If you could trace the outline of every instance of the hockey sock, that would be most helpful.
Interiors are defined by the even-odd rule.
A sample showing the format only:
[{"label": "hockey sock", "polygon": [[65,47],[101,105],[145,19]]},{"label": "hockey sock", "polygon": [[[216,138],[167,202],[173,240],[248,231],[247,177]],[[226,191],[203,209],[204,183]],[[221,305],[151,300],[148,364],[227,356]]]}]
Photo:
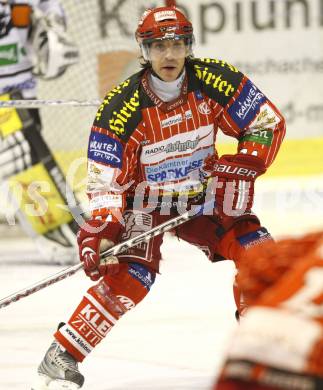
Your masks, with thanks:
[{"label": "hockey sock", "polygon": [[146,296],[155,278],[155,273],[143,266],[135,263],[122,264],[119,274],[102,278],[98,284],[90,288],[85,295],[68,322],[53,335],[63,347],[79,361],[81,362],[106,335],[112,328],[121,316],[134,307]]}]

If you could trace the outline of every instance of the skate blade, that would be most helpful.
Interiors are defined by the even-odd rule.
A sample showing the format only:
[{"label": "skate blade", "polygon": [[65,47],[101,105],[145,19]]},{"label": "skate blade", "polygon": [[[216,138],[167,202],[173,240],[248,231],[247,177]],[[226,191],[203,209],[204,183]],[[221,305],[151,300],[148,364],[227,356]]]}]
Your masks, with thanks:
[{"label": "skate blade", "polygon": [[75,383],[63,380],[53,380],[50,378],[44,375],[39,375],[35,381],[31,388],[31,390],[75,390],[80,389],[80,386]]}]

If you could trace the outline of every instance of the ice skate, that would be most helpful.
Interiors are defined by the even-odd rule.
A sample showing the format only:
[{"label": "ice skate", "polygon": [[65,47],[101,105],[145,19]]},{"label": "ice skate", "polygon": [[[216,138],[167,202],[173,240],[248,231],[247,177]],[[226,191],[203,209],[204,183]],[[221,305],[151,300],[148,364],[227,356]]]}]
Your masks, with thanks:
[{"label": "ice skate", "polygon": [[75,390],[81,388],[84,382],[84,376],[79,372],[77,361],[55,340],[51,345],[38,368],[38,376],[31,390]]}]

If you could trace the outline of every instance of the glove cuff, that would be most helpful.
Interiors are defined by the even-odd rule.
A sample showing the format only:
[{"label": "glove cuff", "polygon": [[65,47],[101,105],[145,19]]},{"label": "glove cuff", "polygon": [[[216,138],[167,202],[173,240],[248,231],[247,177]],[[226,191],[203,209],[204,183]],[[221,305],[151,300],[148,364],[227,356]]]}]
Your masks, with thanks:
[{"label": "glove cuff", "polygon": [[239,153],[238,154],[232,155],[222,155],[219,161],[219,163],[221,162],[225,162],[232,163],[235,165],[239,165],[244,168],[252,169],[252,170],[256,171],[256,175],[254,176],[254,180],[255,179],[266,172],[266,166],[264,161],[260,158],[256,156],[251,155],[247,154]]},{"label": "glove cuff", "polygon": [[87,236],[94,236],[100,239],[107,239],[113,242],[116,242],[122,227],[121,223],[115,222],[109,222],[100,220],[90,219],[84,224],[80,230],[83,232],[88,232]]}]

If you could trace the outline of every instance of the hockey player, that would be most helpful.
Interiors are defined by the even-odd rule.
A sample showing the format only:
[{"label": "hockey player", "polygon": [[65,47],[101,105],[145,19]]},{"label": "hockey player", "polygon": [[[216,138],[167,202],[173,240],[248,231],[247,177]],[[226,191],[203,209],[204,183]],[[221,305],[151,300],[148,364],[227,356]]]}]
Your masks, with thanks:
[{"label": "hockey player", "polygon": [[[65,178],[41,134],[41,123],[38,110],[28,109],[1,108],[0,147],[0,178],[2,195],[10,202],[14,201],[18,219],[24,229],[35,241],[45,257],[59,261],[71,261],[77,247],[76,236],[77,226],[74,222],[71,214],[55,206],[66,205]],[[78,51],[67,36],[65,15],[59,1],[29,0],[9,0],[0,2],[0,100],[32,99],[36,97],[36,78],[53,79],[63,74],[68,66],[76,62],[78,58]],[[40,194],[31,191],[32,183],[35,179],[49,184],[47,209],[34,201]],[[34,203],[37,213],[28,212],[26,204]]]},{"label": "hockey player", "polygon": [[268,243],[261,247],[256,247],[240,260],[238,281],[247,303],[249,307],[237,331],[234,335],[220,379],[213,389],[218,390],[301,390],[306,389],[319,390],[323,388],[323,231],[295,239],[286,239],[276,243]]},{"label": "hockey player", "polygon": [[[266,171],[276,156],[285,132],[285,122],[279,111],[251,81],[233,66],[221,60],[193,58],[192,47],[194,39],[192,25],[178,9],[171,7],[163,7],[145,11],[135,33],[142,53],[143,69],[126,80],[107,94],[97,113],[90,135],[88,150],[88,191],[92,216],[78,233],[80,256],[87,276],[98,283],[89,289],[67,323],[59,326],[53,342],[38,369],[39,381],[32,389],[39,390],[64,383],[65,388],[80,388],[85,380],[77,366],[108,333],[119,318],[143,299],[153,285],[161,257],[160,248],[163,238],[158,236],[119,255],[100,262],[99,251],[112,246],[119,241],[138,235],[196,205],[203,203],[205,197],[215,197],[216,209],[208,215],[202,215],[177,228],[178,237],[202,249],[212,262],[225,259],[239,260],[249,248],[271,239],[270,235],[251,211],[255,179]],[[237,154],[218,157],[215,148],[215,140],[218,129],[238,140]],[[205,181],[209,175],[212,186]]]}]

